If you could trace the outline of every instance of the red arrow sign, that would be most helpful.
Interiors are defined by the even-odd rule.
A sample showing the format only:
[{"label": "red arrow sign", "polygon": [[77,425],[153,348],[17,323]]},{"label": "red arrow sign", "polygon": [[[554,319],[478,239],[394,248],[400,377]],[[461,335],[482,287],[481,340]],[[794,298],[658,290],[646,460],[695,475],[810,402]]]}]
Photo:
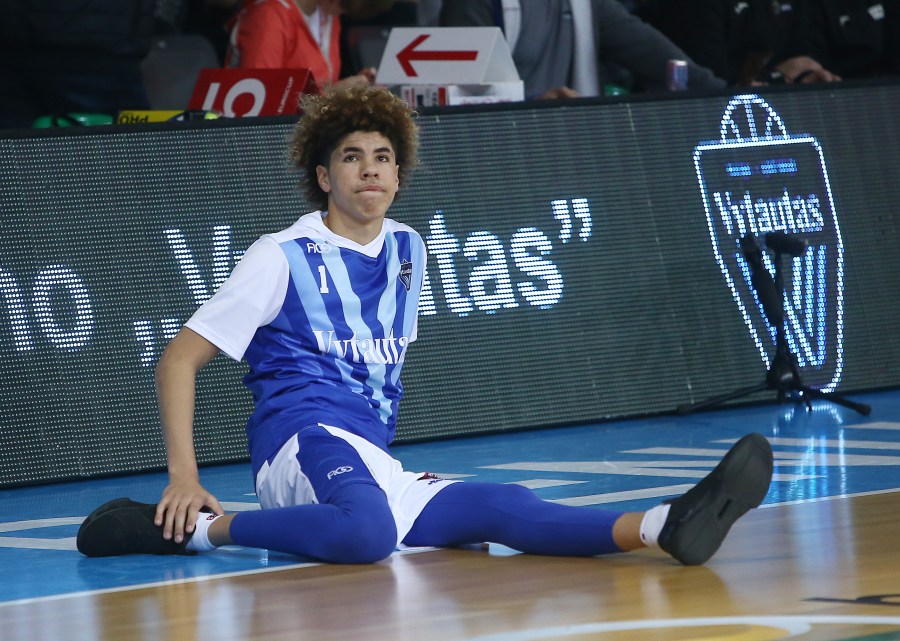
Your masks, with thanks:
[{"label": "red arrow sign", "polygon": [[477,57],[478,51],[426,51],[416,50],[417,47],[430,37],[427,33],[419,36],[397,54],[397,58],[407,76],[414,77],[418,75],[411,63],[413,61],[474,61]]}]

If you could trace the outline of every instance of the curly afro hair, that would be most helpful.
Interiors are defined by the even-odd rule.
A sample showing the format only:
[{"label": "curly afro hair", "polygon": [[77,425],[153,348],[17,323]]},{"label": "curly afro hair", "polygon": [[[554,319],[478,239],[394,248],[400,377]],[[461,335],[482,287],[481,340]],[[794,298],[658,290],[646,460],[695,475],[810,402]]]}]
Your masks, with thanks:
[{"label": "curly afro hair", "polygon": [[321,165],[328,166],[331,155],[345,135],[359,131],[381,133],[391,142],[399,167],[399,179],[401,187],[407,182],[410,173],[417,163],[418,128],[414,120],[415,112],[401,99],[386,89],[365,86],[333,90],[322,95],[312,94],[303,97],[300,104],[303,114],[296,127],[289,148],[289,155],[292,165],[302,172],[302,183],[309,204],[321,210],[327,209],[328,195],[319,186],[315,167]]}]

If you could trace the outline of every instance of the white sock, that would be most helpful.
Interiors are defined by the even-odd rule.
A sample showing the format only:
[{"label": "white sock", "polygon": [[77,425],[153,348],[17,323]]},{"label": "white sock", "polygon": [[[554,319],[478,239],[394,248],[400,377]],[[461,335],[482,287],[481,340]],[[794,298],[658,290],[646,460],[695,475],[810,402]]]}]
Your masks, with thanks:
[{"label": "white sock", "polygon": [[665,523],[671,506],[670,504],[660,504],[645,512],[640,527],[640,536],[643,543],[648,546],[658,546],[658,538]]},{"label": "white sock", "polygon": [[195,530],[187,544],[186,549],[195,552],[204,552],[213,550],[217,547],[211,543],[208,536],[208,531],[212,523],[223,515],[209,514],[202,511],[198,516],[198,520],[195,526]]}]

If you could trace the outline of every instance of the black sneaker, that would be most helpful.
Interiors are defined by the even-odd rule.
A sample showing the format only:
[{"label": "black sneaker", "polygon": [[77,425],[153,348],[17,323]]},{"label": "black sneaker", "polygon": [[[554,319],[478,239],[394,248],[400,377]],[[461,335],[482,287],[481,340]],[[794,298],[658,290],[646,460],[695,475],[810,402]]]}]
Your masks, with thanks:
[{"label": "black sneaker", "polygon": [[80,526],[76,541],[78,551],[87,556],[92,557],[114,556],[132,554],[191,555],[195,553],[186,549],[190,537],[187,533],[181,544],[171,540],[165,540],[162,535],[162,526],[155,526],[154,519],[157,505],[134,502],[127,498],[120,498],[108,502],[94,510]]},{"label": "black sneaker", "polygon": [[773,469],[772,447],[763,435],[752,433],[740,439],[726,454],[713,471],[681,497],[670,501],[671,508],[658,539],[659,546],[684,565],[697,565],[705,563],[718,549],[734,522],[751,509],[759,506],[768,491]]}]

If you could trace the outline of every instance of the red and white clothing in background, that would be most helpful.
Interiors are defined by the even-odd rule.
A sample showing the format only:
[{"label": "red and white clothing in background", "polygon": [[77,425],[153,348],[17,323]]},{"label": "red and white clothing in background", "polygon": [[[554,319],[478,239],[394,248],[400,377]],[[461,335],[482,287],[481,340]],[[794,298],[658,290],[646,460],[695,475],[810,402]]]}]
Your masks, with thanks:
[{"label": "red and white clothing in background", "polygon": [[340,19],[319,9],[307,17],[292,0],[247,0],[241,10],[229,24],[231,35],[225,62],[225,67],[240,68],[303,68],[310,69],[319,88],[339,80],[341,68],[340,47]]}]

